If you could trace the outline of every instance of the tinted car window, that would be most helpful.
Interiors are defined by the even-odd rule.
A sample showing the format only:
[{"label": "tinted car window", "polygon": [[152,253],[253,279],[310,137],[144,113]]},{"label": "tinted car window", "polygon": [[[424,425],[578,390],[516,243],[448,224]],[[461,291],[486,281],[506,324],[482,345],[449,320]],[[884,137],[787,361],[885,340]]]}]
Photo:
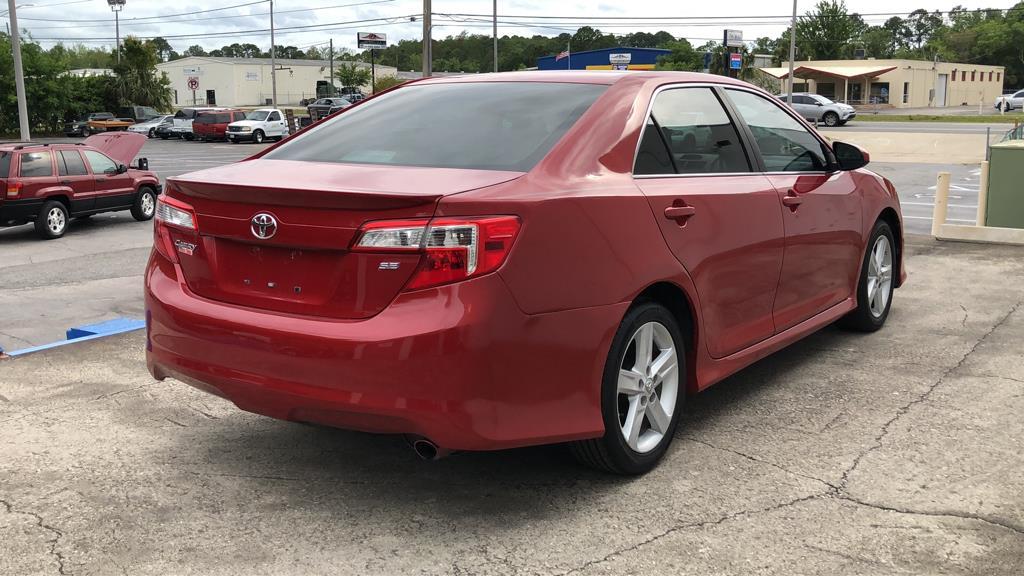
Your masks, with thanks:
[{"label": "tinted car window", "polygon": [[10,168],[11,154],[7,152],[0,151],[0,178],[5,178],[9,177],[10,173]]},{"label": "tinted car window", "polygon": [[820,171],[827,167],[826,153],[821,142],[800,123],[776,104],[758,95],[749,92],[731,89],[726,90],[739,113],[750,127],[764,162],[766,171],[773,172],[787,172]]},{"label": "tinted car window", "polygon": [[116,172],[117,164],[112,160],[101,153],[87,149],[84,153],[87,160],[94,174],[100,174],[112,172]]},{"label": "tinted car window", "polygon": [[277,111],[270,113],[268,118],[266,119],[269,121],[280,121],[280,115]]},{"label": "tinted car window", "polygon": [[72,176],[83,175],[87,175],[88,171],[78,151],[70,150],[59,151],[58,170],[60,175],[68,175]]},{"label": "tinted car window", "polygon": [[680,173],[721,173],[748,172],[750,168],[738,134],[713,90],[709,88],[684,88],[664,91],[657,95],[651,114],[653,123],[658,127],[663,140],[670,150],[676,171]]},{"label": "tinted car window", "polygon": [[646,175],[669,174],[675,173],[675,168],[665,143],[657,125],[649,117],[638,147],[634,168],[634,175]]},{"label": "tinted car window", "polygon": [[264,157],[268,159],[345,163],[525,171],[533,167],[606,89],[604,85],[522,82],[482,82],[408,86],[378,97],[350,110],[288,142]]},{"label": "tinted car window", "polygon": [[24,152],[21,154],[20,167],[20,177],[45,177],[53,175],[52,160],[52,154],[48,151],[43,152]]}]

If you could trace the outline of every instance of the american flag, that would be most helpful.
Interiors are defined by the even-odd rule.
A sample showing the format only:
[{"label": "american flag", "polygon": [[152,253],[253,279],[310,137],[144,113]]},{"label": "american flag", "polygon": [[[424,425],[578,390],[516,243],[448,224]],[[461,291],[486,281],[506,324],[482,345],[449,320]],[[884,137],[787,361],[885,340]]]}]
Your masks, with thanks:
[{"label": "american flag", "polygon": [[562,59],[569,57],[569,52],[570,51],[566,50],[561,52],[556,55],[555,60],[556,62]]}]

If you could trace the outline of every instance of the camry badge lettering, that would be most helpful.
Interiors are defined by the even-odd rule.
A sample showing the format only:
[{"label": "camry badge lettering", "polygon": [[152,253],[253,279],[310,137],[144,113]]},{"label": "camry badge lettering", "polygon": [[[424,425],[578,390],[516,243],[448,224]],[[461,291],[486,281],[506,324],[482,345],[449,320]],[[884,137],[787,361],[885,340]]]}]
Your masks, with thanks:
[{"label": "camry badge lettering", "polygon": [[397,270],[401,264],[399,262],[381,262],[378,267],[378,270]]},{"label": "camry badge lettering", "polygon": [[251,224],[251,232],[256,238],[263,239],[268,239],[273,237],[277,233],[278,224],[276,220],[272,215],[265,213],[261,213],[252,217]]},{"label": "camry badge lettering", "polygon": [[191,243],[176,239],[174,243],[178,252],[189,256],[193,255],[196,247],[196,244]]}]

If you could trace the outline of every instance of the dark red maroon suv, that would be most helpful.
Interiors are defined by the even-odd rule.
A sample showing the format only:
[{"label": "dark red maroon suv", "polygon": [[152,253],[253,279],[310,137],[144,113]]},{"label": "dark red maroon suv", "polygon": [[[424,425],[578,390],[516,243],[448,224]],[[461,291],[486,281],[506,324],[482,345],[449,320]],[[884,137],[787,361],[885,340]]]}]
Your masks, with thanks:
[{"label": "dark red maroon suv", "polygon": [[46,240],[64,236],[69,218],[129,209],[136,220],[150,220],[154,214],[157,196],[162,189],[157,176],[148,170],[146,159],[139,159],[138,168],[128,167],[146,140],[145,135],[126,132],[112,132],[92,136],[83,143],[53,144],[20,143],[0,144],[0,227],[21,225],[34,222],[37,233]]},{"label": "dark red maroon suv", "polygon": [[244,120],[246,115],[245,111],[237,110],[215,110],[211,111],[205,111],[198,114],[193,123],[193,132],[195,139],[200,141],[219,140],[226,140],[226,131],[229,124],[236,121]]}]

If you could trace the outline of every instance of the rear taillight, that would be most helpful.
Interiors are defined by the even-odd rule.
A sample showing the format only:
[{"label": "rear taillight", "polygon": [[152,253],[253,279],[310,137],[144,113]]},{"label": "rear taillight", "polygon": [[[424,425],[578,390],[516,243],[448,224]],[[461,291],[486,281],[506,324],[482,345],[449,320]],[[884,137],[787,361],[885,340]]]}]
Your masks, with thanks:
[{"label": "rear taillight", "polygon": [[373,222],[364,226],[353,250],[363,252],[420,252],[424,254],[415,273],[406,286],[406,290],[421,289],[456,282],[491,272],[501,266],[511,249],[520,227],[519,218],[514,216],[491,216],[468,218],[440,218],[432,220],[402,220]]},{"label": "rear taillight", "polygon": [[155,212],[154,241],[154,248],[166,258],[172,262],[178,262],[176,251],[184,251],[189,254],[195,247],[195,242],[175,241],[170,234],[170,228],[195,233],[197,232],[197,222],[194,209],[187,203],[162,195],[158,198]]},{"label": "rear taillight", "polygon": [[6,189],[6,198],[10,199],[13,198],[18,198],[21,194],[24,184],[21,182],[13,181],[8,183]]}]

